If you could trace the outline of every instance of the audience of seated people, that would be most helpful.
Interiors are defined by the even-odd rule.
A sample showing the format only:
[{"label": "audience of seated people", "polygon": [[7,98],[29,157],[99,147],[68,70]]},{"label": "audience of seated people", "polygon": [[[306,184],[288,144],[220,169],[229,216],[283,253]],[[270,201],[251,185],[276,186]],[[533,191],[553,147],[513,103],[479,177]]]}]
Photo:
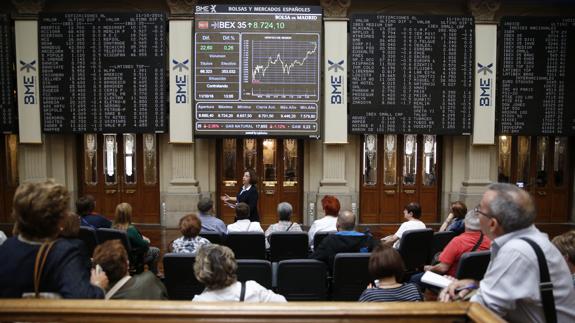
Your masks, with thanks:
[{"label": "audience of seated people", "polygon": [[70,212],[65,216],[61,225],[61,230],[59,234],[59,238],[65,239],[75,246],[79,250],[83,263],[87,270],[91,270],[92,265],[90,260],[92,255],[90,253],[87,247],[83,241],[79,239],[80,223],[80,218],[77,214]]},{"label": "audience of seated people", "polygon": [[215,232],[223,234],[227,234],[227,228],[224,222],[220,219],[216,217],[212,214],[213,210],[213,201],[208,197],[203,197],[198,201],[197,206],[199,219],[201,220],[201,232]]},{"label": "audience of seated people", "polygon": [[266,242],[266,248],[270,247],[269,243],[270,235],[274,232],[286,232],[290,231],[297,232],[301,232],[302,230],[301,226],[297,223],[291,221],[290,219],[293,212],[293,208],[291,204],[287,202],[282,202],[277,205],[278,222],[269,226],[265,232]]},{"label": "audience of seated people", "polygon": [[171,247],[172,252],[177,253],[184,253],[188,254],[195,255],[200,247],[203,245],[210,244],[210,241],[198,235],[202,227],[202,223],[198,216],[192,213],[185,216],[180,219],[179,224],[179,228],[182,235],[181,237],[176,239],[172,242]]},{"label": "audience of seated people", "polygon": [[425,229],[426,225],[421,221],[419,220],[421,216],[421,208],[419,204],[415,202],[411,202],[405,206],[403,211],[404,217],[407,221],[403,222],[395,234],[387,236],[381,239],[384,243],[389,245],[393,244],[393,248],[399,248],[401,238],[405,232],[410,230]]},{"label": "audience of seated people", "polygon": [[[87,298],[104,298],[104,290],[108,285],[108,279],[105,273],[98,273],[94,270],[90,271],[86,269],[77,246],[64,239],[57,239],[63,219],[69,213],[70,195],[65,187],[52,181],[21,184],[16,190],[13,201],[13,214],[15,221],[14,235],[0,246],[0,297],[7,298],[20,298],[25,293],[31,293],[34,297],[37,291],[41,297]],[[43,266],[39,266],[37,273],[41,278],[35,289],[35,262],[43,263],[42,258],[46,259]]]},{"label": "audience of seated people", "polygon": [[[117,205],[115,212],[115,217],[113,227],[115,229],[121,230],[126,232],[132,249],[130,252],[142,253],[144,256],[144,263],[148,265],[149,270],[156,274],[158,273],[157,269],[157,265],[160,254],[159,248],[151,246],[149,238],[143,236],[137,228],[133,225],[131,220],[132,216],[132,208],[130,204],[124,202]],[[134,258],[139,258],[136,254]]]},{"label": "audience of seated people", "polygon": [[198,281],[204,284],[206,288],[201,294],[197,295],[193,298],[193,302],[222,301],[266,302],[287,302],[284,297],[269,290],[254,281],[238,282],[236,273],[237,265],[233,251],[227,247],[214,244],[202,246],[198,252],[196,258],[194,265],[194,273]]},{"label": "audience of seated people", "polygon": [[558,322],[575,322],[575,292],[570,271],[562,255],[553,245],[546,235],[538,230],[533,224],[536,215],[535,204],[529,193],[511,184],[498,183],[490,185],[484,194],[479,205],[475,210],[480,218],[481,231],[492,241],[491,260],[484,277],[480,283],[471,279],[455,280],[440,295],[441,300],[448,301],[465,297],[473,290],[477,289],[470,300],[484,305],[506,320],[514,322],[546,322],[540,290],[540,269],[537,256],[533,248],[525,239],[529,239],[540,248],[548,268],[552,288],[556,318]]},{"label": "audience of seated people", "polygon": [[128,255],[122,243],[118,240],[109,240],[96,247],[94,251],[93,262],[95,266],[99,266],[105,273],[109,280],[109,287],[106,291],[105,299],[130,299],[153,300],[162,300],[167,299],[167,294],[166,289],[162,282],[150,271],[144,271],[143,273],[132,276],[129,275],[129,264]]},{"label": "audience of seated people", "polygon": [[95,205],[95,201],[94,197],[90,195],[85,196],[81,197],[76,201],[76,210],[77,214],[81,217],[81,225],[91,227],[95,229],[102,228],[111,228],[112,222],[100,214],[94,213]]},{"label": "audience of seated people", "polygon": [[456,201],[451,204],[450,208],[450,212],[438,231],[439,232],[450,231],[454,232],[458,235],[465,231],[464,219],[467,213],[467,207],[462,201]]},{"label": "audience of seated people", "polygon": [[360,302],[382,302],[405,301],[423,301],[423,297],[415,284],[411,283],[402,283],[405,270],[405,266],[402,258],[398,251],[390,246],[379,243],[374,249],[370,256],[368,268],[370,275],[377,278],[361,295],[359,299]]},{"label": "audience of seated people", "polygon": [[557,248],[563,256],[567,264],[573,279],[574,287],[575,285],[575,230],[570,231],[555,237],[552,242]]},{"label": "audience of seated people", "polygon": [[308,233],[310,248],[314,249],[313,248],[314,244],[313,243],[315,234],[318,232],[324,232],[335,231],[337,230],[336,225],[337,218],[339,214],[340,208],[340,203],[338,199],[334,196],[330,195],[326,195],[321,199],[322,207],[325,213],[325,216],[321,218],[314,221],[309,230]]},{"label": "audience of seated people", "polygon": [[250,218],[250,207],[245,202],[241,202],[236,205],[235,209],[236,215],[236,222],[228,225],[227,228],[228,233],[237,232],[264,232],[259,222],[251,221]]},{"label": "audience of seated people", "polygon": [[482,233],[479,222],[479,217],[474,211],[470,211],[465,216],[464,220],[465,232],[454,238],[448,243],[439,256],[439,264],[425,266],[425,271],[431,271],[440,274],[446,274],[455,278],[456,271],[461,257],[466,252],[487,250],[491,247],[491,242],[489,238]]},{"label": "audience of seated people", "polygon": [[333,268],[334,259],[336,254],[347,252],[369,252],[373,249],[374,241],[371,235],[355,231],[355,215],[350,211],[344,211],[337,217],[336,226],[337,232],[324,238],[320,244],[310,257],[312,259],[323,261],[328,265],[328,269]]}]

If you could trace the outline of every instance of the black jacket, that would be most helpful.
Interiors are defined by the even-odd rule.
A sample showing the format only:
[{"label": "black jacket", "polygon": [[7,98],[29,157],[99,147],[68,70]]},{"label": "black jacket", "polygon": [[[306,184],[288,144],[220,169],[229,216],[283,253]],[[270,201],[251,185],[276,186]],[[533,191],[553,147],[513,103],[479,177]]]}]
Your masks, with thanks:
[{"label": "black jacket", "polygon": [[331,272],[333,268],[334,258],[337,253],[350,252],[369,252],[373,249],[374,241],[372,236],[367,234],[357,235],[343,235],[335,233],[337,234],[331,234],[324,238],[318,247],[310,257],[310,258],[325,262],[328,266],[328,270]]},{"label": "black jacket", "polygon": [[251,187],[246,191],[238,193],[237,198],[237,203],[243,202],[249,205],[250,209],[250,222],[260,222],[260,220],[257,208],[258,200],[258,193],[257,189],[255,185],[251,185]]}]

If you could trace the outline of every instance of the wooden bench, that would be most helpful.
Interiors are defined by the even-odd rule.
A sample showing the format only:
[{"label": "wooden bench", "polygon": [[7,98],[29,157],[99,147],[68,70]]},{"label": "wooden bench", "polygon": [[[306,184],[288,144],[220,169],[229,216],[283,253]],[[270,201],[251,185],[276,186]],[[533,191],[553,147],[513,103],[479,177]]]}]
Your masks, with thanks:
[{"label": "wooden bench", "polygon": [[0,301],[0,321],[53,322],[183,322],[220,322],[224,323],[249,322],[343,322],[350,323],[392,321],[411,322],[440,322],[453,321],[486,323],[491,322],[504,322],[501,318],[479,304],[464,302],[447,304],[435,302],[409,303],[365,303],[343,302],[292,302],[285,304],[223,303],[193,303],[189,301],[151,301],[117,300],[111,301],[93,300],[7,299]]}]

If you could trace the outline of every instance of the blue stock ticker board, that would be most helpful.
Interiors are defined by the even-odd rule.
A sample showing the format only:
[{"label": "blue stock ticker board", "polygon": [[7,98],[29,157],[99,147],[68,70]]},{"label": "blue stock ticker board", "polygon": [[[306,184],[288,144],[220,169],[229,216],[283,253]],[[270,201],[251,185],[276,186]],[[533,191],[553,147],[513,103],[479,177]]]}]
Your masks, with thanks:
[{"label": "blue stock ticker board", "polygon": [[320,6],[253,6],[209,5],[196,7],[194,40],[195,90],[195,105],[194,114],[195,136],[251,136],[320,138],[320,71],[322,18]]}]

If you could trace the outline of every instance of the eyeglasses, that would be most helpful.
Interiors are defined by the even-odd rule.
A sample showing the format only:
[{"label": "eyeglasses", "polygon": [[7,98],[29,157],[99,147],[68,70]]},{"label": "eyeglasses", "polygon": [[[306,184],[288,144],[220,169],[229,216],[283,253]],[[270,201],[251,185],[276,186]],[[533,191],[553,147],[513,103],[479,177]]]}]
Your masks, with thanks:
[{"label": "eyeglasses", "polygon": [[477,214],[480,214],[488,218],[492,218],[492,216],[486,213],[481,211],[479,206],[477,206],[474,208],[474,212]]}]

